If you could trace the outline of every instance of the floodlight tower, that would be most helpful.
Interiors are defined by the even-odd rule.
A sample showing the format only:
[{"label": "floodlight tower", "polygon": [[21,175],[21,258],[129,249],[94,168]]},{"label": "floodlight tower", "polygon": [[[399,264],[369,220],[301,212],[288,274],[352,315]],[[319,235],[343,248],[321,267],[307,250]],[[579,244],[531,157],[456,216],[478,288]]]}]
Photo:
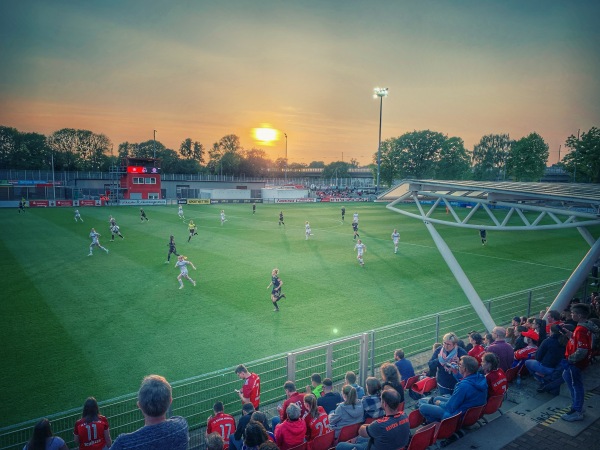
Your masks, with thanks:
[{"label": "floodlight tower", "polygon": [[285,139],[285,175],[284,173],[285,182],[287,185],[287,181],[288,161],[288,137],[287,133],[284,133]]},{"label": "floodlight tower", "polygon": [[378,98],[379,96],[380,102],[379,139],[378,141],[377,164],[377,170],[376,191],[377,195],[379,193],[380,179],[381,152],[381,139],[382,117],[382,110],[383,98],[388,96],[388,88],[380,88],[378,87],[374,89],[374,98]]}]

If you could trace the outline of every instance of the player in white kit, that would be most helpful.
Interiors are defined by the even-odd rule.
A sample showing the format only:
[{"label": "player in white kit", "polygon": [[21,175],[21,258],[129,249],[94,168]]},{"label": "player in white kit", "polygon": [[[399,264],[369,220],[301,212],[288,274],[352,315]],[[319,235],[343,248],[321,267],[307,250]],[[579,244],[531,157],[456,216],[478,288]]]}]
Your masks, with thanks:
[{"label": "player in white kit", "polygon": [[366,252],[366,245],[362,243],[362,242],[359,238],[355,246],[355,250],[357,250],[357,258],[359,263],[363,268],[364,266],[363,254]]},{"label": "player in white kit", "polygon": [[400,236],[399,231],[398,233],[397,229],[394,229],[393,233],[391,235],[391,239],[393,240],[394,246],[394,253],[397,253],[398,249],[399,242]]},{"label": "player in white kit", "polygon": [[179,255],[177,259],[175,266],[180,269],[180,273],[177,278],[179,285],[179,289],[183,289],[184,286],[182,278],[187,278],[195,287],[197,283],[189,276],[188,272],[187,265],[189,265],[195,270],[197,269],[192,262],[187,260],[183,255]]}]

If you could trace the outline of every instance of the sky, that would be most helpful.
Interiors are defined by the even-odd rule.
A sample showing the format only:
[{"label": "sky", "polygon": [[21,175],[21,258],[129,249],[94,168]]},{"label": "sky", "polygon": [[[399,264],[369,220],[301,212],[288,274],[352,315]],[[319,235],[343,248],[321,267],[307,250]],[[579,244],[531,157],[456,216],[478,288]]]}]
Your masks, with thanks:
[{"label": "sky", "polygon": [[[175,151],[187,137],[209,148],[224,135],[237,134],[244,149],[262,148],[272,160],[285,156],[287,144],[289,162],[358,160],[361,165],[372,163],[378,147],[380,100],[372,98],[374,87],[387,87],[390,95],[383,100],[381,140],[398,137],[407,132],[427,129],[463,139],[469,151],[486,134],[507,133],[515,140],[537,131],[550,147],[550,164],[558,161],[559,146],[564,157],[566,137],[600,126],[600,3],[596,0],[465,1],[247,0],[136,0],[68,1],[0,0],[0,125],[48,135],[62,128],[84,129],[107,135],[116,149],[121,142],[143,142],[154,138]],[[266,125],[279,130],[279,139],[269,145],[253,140],[252,129]]]}]

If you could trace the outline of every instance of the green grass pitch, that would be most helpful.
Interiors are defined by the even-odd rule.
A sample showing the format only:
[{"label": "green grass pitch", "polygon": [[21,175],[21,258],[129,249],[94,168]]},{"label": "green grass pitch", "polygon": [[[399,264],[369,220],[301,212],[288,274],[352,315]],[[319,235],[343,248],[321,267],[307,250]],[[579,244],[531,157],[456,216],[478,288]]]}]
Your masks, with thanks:
[{"label": "green grass pitch", "polygon": [[[145,207],[150,222],[140,223],[138,207],[80,207],[84,223],[74,222],[74,208],[30,209],[22,215],[15,209],[0,209],[1,292],[0,313],[1,366],[0,427],[79,406],[88,395],[104,400],[137,390],[142,376],[156,372],[173,381],[332,339],[468,303],[422,223],[387,210],[383,204],[346,204],[346,224],[341,223],[340,204],[258,204],[255,216],[249,204],[184,206],[186,219],[195,219],[199,234],[187,244],[187,224],[178,219],[176,206]],[[576,230],[508,233],[488,233],[488,245],[483,248],[476,231],[437,226],[483,299],[567,278],[589,248]],[[195,288],[187,280],[179,291],[174,257],[165,265],[169,234],[175,235],[178,250],[199,268],[189,273],[199,282]],[[281,300],[279,313],[273,312],[268,287],[272,268],[279,267],[287,299]],[[364,269],[357,264],[350,222],[355,211],[360,214],[360,236],[367,247]],[[108,255],[96,248],[92,257],[87,257],[91,226],[101,233],[101,243],[111,250]],[[108,215],[114,215],[125,238],[110,242]],[[390,234],[397,227],[401,234],[400,251],[394,255]],[[304,222],[309,219],[314,235],[305,241]],[[224,207],[228,221],[220,226],[219,211]],[[285,213],[285,226],[278,227],[278,211]]]}]

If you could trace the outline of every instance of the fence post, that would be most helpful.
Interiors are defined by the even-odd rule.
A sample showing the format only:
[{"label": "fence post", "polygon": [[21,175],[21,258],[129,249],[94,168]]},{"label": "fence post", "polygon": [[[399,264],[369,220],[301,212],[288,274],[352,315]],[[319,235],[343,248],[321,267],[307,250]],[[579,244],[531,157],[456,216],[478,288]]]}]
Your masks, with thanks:
[{"label": "fence post", "polygon": [[370,348],[370,374],[373,375],[375,370],[375,330],[371,330],[370,333]]},{"label": "fence post", "polygon": [[436,316],[436,325],[435,334],[435,338],[434,342],[438,342],[440,341],[439,337],[440,333],[440,316],[438,313]]},{"label": "fence post", "polygon": [[295,382],[296,362],[296,357],[295,353],[288,353],[287,356],[287,379],[291,381]]},{"label": "fence post", "polygon": [[360,341],[359,368],[359,385],[364,386],[366,378],[368,367],[368,355],[369,351],[368,340],[368,333],[363,333],[360,338],[359,343]]},{"label": "fence post", "polygon": [[327,346],[326,357],[326,377],[328,378],[332,378],[333,376],[333,367],[332,367],[334,362],[333,357],[333,344],[329,343]]},{"label": "fence post", "polygon": [[528,300],[527,313],[527,317],[530,317],[531,315],[531,310],[532,296],[532,292],[530,289],[528,292]]}]

